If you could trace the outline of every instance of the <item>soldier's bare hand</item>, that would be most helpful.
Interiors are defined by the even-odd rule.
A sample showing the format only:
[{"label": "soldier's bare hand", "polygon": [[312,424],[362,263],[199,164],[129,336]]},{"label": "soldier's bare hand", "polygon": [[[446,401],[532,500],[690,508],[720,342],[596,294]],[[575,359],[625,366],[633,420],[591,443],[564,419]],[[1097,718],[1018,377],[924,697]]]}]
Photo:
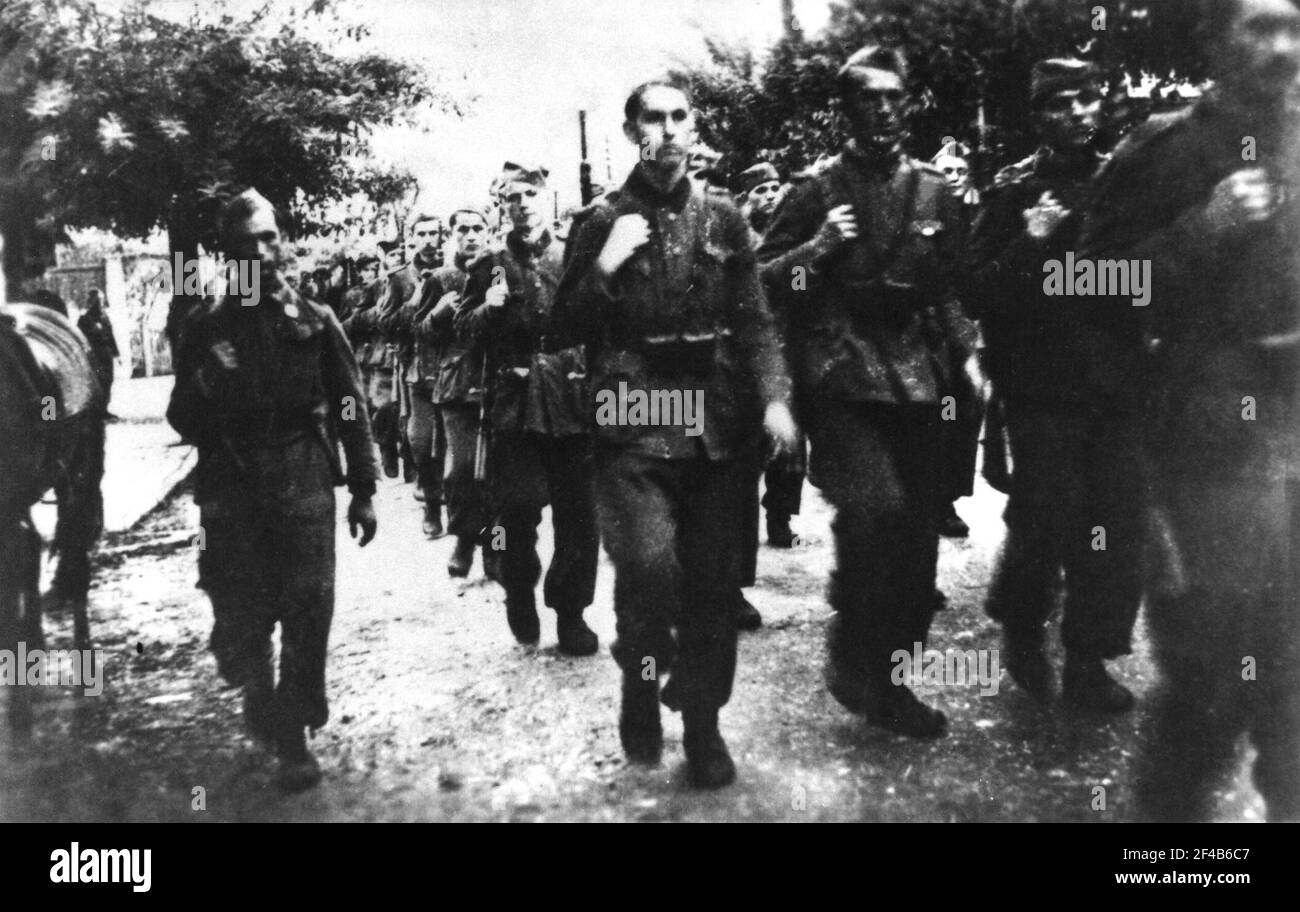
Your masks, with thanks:
[{"label": "soldier's bare hand", "polygon": [[1215,230],[1228,230],[1242,225],[1264,221],[1272,215],[1280,201],[1277,189],[1269,179],[1265,169],[1256,167],[1239,170],[1227,176],[1216,185],[1206,208],[1206,216]]},{"label": "soldier's bare hand", "polygon": [[615,221],[596,262],[597,268],[606,275],[611,276],[642,246],[650,240],[650,225],[642,215],[630,213],[621,216]]},{"label": "soldier's bare hand", "polygon": [[764,429],[773,443],[776,453],[790,453],[795,449],[798,433],[797,426],[788,406],[781,402],[772,402],[767,406],[764,416]]},{"label": "soldier's bare hand", "polygon": [[851,204],[844,204],[835,207],[828,211],[820,231],[823,237],[836,244],[846,241],[856,239],[859,235],[859,229],[854,210]]},{"label": "soldier's bare hand", "polygon": [[485,305],[489,307],[501,307],[505,305],[508,294],[508,287],[505,282],[494,282],[488,289],[485,294]]},{"label": "soldier's bare hand", "polygon": [[1023,210],[1027,233],[1036,240],[1043,240],[1051,236],[1065,219],[1070,215],[1072,210],[1066,209],[1054,196],[1050,191],[1045,191],[1034,206]]},{"label": "soldier's bare hand", "polygon": [[359,547],[364,547],[375,538],[377,530],[377,518],[371,499],[367,497],[353,496],[350,502],[347,515],[350,533],[353,538],[357,538],[360,530]]}]

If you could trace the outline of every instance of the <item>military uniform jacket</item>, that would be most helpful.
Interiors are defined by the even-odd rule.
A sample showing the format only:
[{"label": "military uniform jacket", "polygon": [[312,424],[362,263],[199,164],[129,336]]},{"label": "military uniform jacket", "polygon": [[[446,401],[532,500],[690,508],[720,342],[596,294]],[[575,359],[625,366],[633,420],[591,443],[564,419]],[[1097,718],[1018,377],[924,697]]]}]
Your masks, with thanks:
[{"label": "military uniform jacket", "polygon": [[85,337],[96,357],[105,363],[109,363],[120,354],[108,315],[102,309],[97,316],[88,311],[82,314],[77,321],[77,327]]},{"label": "military uniform jacket", "polygon": [[[971,327],[952,294],[961,262],[960,204],[951,194],[940,171],[905,158],[882,169],[871,166],[850,145],[818,175],[792,187],[778,208],[757,257],[772,301],[788,328],[789,356],[801,396],[892,403],[938,403],[952,380],[954,370],[968,354]],[[829,209],[851,203],[858,222],[859,238],[835,246],[818,233]]]},{"label": "military uniform jacket", "polygon": [[388,358],[386,345],[379,330],[378,319],[381,312],[379,306],[385,287],[385,279],[379,278],[367,285],[355,310],[343,325],[360,366],[365,369],[388,366]]},{"label": "military uniform jacket", "polygon": [[[264,293],[258,305],[246,308],[234,297],[209,298],[192,308],[178,323],[176,380],[166,416],[184,439],[199,448],[196,499],[201,502],[246,482],[243,453],[254,448],[279,448],[307,436],[318,438],[336,469],[335,484],[346,483],[353,495],[372,496],[378,476],[374,457],[373,440],[358,367],[339,322],[328,307],[309,301],[287,286],[273,295]],[[231,342],[239,364],[235,371],[211,371],[209,348],[221,340]],[[340,439],[346,456],[346,477],[337,464],[337,449]]]},{"label": "military uniform jacket", "polygon": [[[1095,202],[1085,227],[1083,243],[1085,256],[1150,259],[1152,265],[1150,305],[1134,309],[1144,320],[1156,348],[1153,384],[1158,416],[1189,452],[1156,454],[1160,457],[1229,463],[1247,455],[1247,442],[1263,435],[1243,433],[1242,413],[1244,396],[1255,397],[1261,425],[1289,412],[1296,395],[1294,371],[1300,364],[1300,214],[1300,164],[1296,136],[1268,136],[1249,113],[1227,106],[1213,89],[1187,110],[1154,118],[1135,129],[1117,149],[1100,176]],[[1274,181],[1291,189],[1272,216],[1229,235],[1210,231],[1204,210],[1217,183],[1237,170],[1263,165]],[[1257,140],[1256,162],[1242,160],[1244,136]],[[1287,116],[1293,132],[1297,117],[1294,110]]]},{"label": "military uniform jacket", "polygon": [[[420,379],[430,382],[432,400],[435,404],[480,403],[483,395],[483,350],[480,342],[467,326],[463,318],[466,312],[465,300],[471,267],[462,257],[456,257],[456,264],[437,268],[422,283],[411,318],[416,345],[416,360]],[[437,301],[448,292],[457,292],[462,298],[460,312],[448,308],[440,312],[436,310]]]},{"label": "military uniform jacket", "polygon": [[[594,426],[595,439],[661,458],[690,458],[704,455],[712,461],[736,458],[757,442],[764,406],[789,399],[789,380],[758,273],[745,219],[729,201],[701,191],[685,178],[667,194],[656,189],[635,169],[621,190],[601,201],[571,237],[569,259],[556,302],[557,318],[567,340],[588,343],[592,415],[602,390],[618,391],[622,382],[631,390],[679,391],[684,396],[703,389],[704,424],[701,437],[686,436],[681,426],[616,424]],[[593,266],[617,217],[632,212],[648,220],[653,236],[607,282]]]},{"label": "military uniform jacket", "polygon": [[417,255],[416,261],[389,275],[385,298],[376,321],[381,334],[393,355],[393,366],[400,370],[404,382],[417,382],[419,371],[412,371],[412,364],[415,356],[416,342],[409,304],[418,304],[422,282],[434,272],[435,266],[421,264]]},{"label": "military uniform jacket", "polygon": [[[1069,262],[1068,253],[1081,258],[1081,236],[1099,157],[1068,162],[1043,150],[1025,162],[1003,171],[985,197],[985,207],[974,225],[970,247],[970,280],[963,300],[985,328],[985,365],[1000,396],[1048,402],[1118,402],[1133,398],[1143,351],[1139,318],[1130,298],[1050,294],[1045,292],[1045,264]],[[1027,233],[1024,211],[1035,206],[1049,192],[1069,213],[1050,236],[1040,241]]]},{"label": "military uniform jacket", "polygon": [[464,315],[467,328],[486,343],[488,361],[494,372],[491,413],[492,429],[497,433],[530,432],[555,437],[584,434],[590,431],[587,408],[588,389],[585,352],[581,346],[559,347],[559,330],[555,323],[553,308],[563,268],[563,250],[546,232],[532,245],[516,232],[507,236],[505,249],[497,254],[492,265],[500,267],[509,292],[504,306],[492,307],[483,304]]}]

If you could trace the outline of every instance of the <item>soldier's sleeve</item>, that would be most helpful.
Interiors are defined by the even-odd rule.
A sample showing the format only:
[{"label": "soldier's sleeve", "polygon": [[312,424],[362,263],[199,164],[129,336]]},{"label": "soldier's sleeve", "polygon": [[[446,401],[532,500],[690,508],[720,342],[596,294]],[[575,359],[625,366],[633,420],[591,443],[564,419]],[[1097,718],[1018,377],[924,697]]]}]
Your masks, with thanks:
[{"label": "soldier's sleeve", "polygon": [[774,306],[784,309],[790,302],[790,292],[800,277],[803,291],[811,288],[826,261],[836,250],[836,245],[819,231],[826,217],[827,205],[819,181],[811,179],[792,189],[778,206],[769,229],[757,251],[757,260],[763,281],[770,293]]},{"label": "soldier's sleeve", "polygon": [[[461,333],[473,339],[491,338],[499,334],[506,324],[513,321],[513,315],[518,311],[519,281],[516,268],[508,251],[499,251],[471,266],[465,292],[466,298],[472,297],[479,302],[471,307],[464,307],[452,317],[455,328]],[[506,281],[508,291],[506,303],[500,307],[489,306],[485,299],[487,289],[499,281]]]},{"label": "soldier's sleeve", "polygon": [[790,404],[791,384],[775,321],[769,308],[759,272],[757,259],[746,222],[737,209],[727,206],[727,244],[737,252],[738,260],[734,272],[735,290],[736,337],[739,347],[756,382],[760,398],[765,406],[773,403]]},{"label": "soldier's sleeve", "polygon": [[322,365],[322,372],[331,413],[345,453],[347,487],[353,496],[370,497],[374,494],[379,476],[374,454],[374,442],[357,360],[336,317],[326,308],[322,308],[326,324]]},{"label": "soldier's sleeve", "polygon": [[968,313],[960,294],[966,283],[967,262],[964,256],[966,240],[960,200],[949,192],[945,184],[940,184],[937,189],[938,197],[938,217],[946,229],[939,234],[937,258],[942,274],[939,278],[943,294],[938,310],[947,335],[963,358],[974,354],[978,346],[978,331]]},{"label": "soldier's sleeve", "polygon": [[174,366],[174,384],[166,414],[167,420],[186,443],[196,444],[202,443],[210,404],[200,383],[199,372],[208,348],[214,343],[208,302],[187,301],[183,311],[174,310],[169,317]]},{"label": "soldier's sleeve", "polygon": [[1097,260],[1115,258],[1151,261],[1152,287],[1159,290],[1162,301],[1177,302],[1189,294],[1199,298],[1204,277],[1219,274],[1236,253],[1233,244],[1224,244],[1205,219],[1206,196],[1198,199],[1173,218],[1158,223],[1148,202],[1152,193],[1159,192],[1161,173],[1172,167],[1168,161],[1168,144],[1183,141],[1177,128],[1182,120],[1177,116],[1152,120],[1133,131],[1117,149],[1098,175],[1096,190],[1083,230],[1081,257]]},{"label": "soldier's sleeve", "polygon": [[376,308],[377,313],[374,318],[376,327],[386,340],[395,341],[400,331],[401,310],[406,302],[401,285],[394,277],[390,277]]},{"label": "soldier's sleeve", "polygon": [[439,276],[435,273],[426,279],[420,288],[421,301],[414,325],[414,335],[422,341],[437,343],[443,341],[452,330],[452,311],[448,308],[439,309],[436,304],[450,289],[446,288]]},{"label": "soldier's sleeve", "polygon": [[589,344],[598,340],[611,305],[618,299],[617,284],[612,278],[601,275],[595,267],[595,263],[613,226],[614,216],[609,207],[602,205],[592,211],[572,233],[566,253],[567,261],[558,289],[553,312],[557,330],[565,344]]},{"label": "soldier's sleeve", "polygon": [[960,292],[972,315],[981,319],[1008,304],[1035,299],[1040,288],[1045,245],[1028,234],[1022,210],[1029,206],[1016,183],[1005,183],[990,190],[985,197],[985,206],[973,225],[966,255],[966,277]]}]

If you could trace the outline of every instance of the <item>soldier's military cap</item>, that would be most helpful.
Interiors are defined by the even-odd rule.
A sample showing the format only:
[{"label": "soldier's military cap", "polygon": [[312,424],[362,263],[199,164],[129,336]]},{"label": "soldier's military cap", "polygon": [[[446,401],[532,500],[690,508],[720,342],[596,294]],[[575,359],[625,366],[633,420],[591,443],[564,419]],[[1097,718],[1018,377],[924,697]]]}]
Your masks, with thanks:
[{"label": "soldier's military cap", "polygon": [[379,241],[378,247],[385,255],[401,248],[401,244],[400,241],[396,240]]},{"label": "soldier's military cap", "polygon": [[549,170],[543,166],[533,163],[513,161],[508,161],[504,163],[499,182],[502,189],[507,189],[512,183],[522,183],[545,188]]},{"label": "soldier's military cap", "polygon": [[931,160],[931,164],[936,164],[945,157],[968,159],[971,153],[971,147],[950,136],[945,136],[941,143],[940,149]]},{"label": "soldier's military cap", "polygon": [[1040,105],[1053,95],[1062,91],[1076,89],[1098,82],[1099,73],[1094,64],[1075,58],[1051,58],[1034,63],[1031,73],[1031,101],[1035,106]]},{"label": "soldier's military cap", "polygon": [[902,79],[907,78],[907,66],[903,54],[896,49],[873,44],[864,46],[852,54],[837,73],[837,79],[842,89],[850,85],[866,88],[875,88],[881,83],[881,74],[888,73],[893,74]]},{"label": "soldier's military cap", "polygon": [[763,183],[780,180],[779,174],[774,166],[766,162],[760,162],[743,171],[737,176],[735,188],[737,193],[747,193]]}]

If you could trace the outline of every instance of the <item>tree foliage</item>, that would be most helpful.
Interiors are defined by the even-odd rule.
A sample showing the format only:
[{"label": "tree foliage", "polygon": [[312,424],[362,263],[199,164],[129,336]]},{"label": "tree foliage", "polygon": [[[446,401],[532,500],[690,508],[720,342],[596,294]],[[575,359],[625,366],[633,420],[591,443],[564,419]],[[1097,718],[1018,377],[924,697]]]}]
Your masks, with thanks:
[{"label": "tree foliage", "polygon": [[[805,167],[822,154],[833,153],[845,139],[837,108],[834,75],[847,57],[864,44],[878,42],[900,47],[909,58],[909,153],[926,158],[934,154],[944,136],[953,135],[1000,161],[1029,152],[1029,77],[1033,62],[1050,56],[1075,55],[1098,62],[1116,85],[1151,75],[1167,83],[1205,78],[1206,66],[1198,31],[1199,0],[1111,0],[1105,4],[1070,0],[855,0],[834,5],[827,28],[818,35],[789,35],[762,53],[708,43],[708,63],[676,74],[690,83],[700,115],[703,139],[724,154],[723,166],[733,173],[762,158],[788,171]],[[978,130],[982,108],[984,129]]]},{"label": "tree foliage", "polygon": [[303,231],[321,227],[312,220],[326,202],[362,193],[383,204],[409,195],[415,181],[409,174],[376,167],[368,161],[373,129],[410,120],[418,109],[429,104],[453,107],[415,66],[362,50],[365,29],[340,25],[328,0],[272,16],[270,3],[251,16],[237,16],[220,5],[181,23],[153,14],[147,0],[140,0],[120,14],[103,13],[89,0],[7,0],[0,12],[0,68],[15,78],[0,94],[0,204],[35,227],[101,227],[129,237],[143,237],[158,226],[168,229],[172,250],[191,256],[200,244],[213,249],[218,207],[231,194],[252,185],[287,212]]}]

